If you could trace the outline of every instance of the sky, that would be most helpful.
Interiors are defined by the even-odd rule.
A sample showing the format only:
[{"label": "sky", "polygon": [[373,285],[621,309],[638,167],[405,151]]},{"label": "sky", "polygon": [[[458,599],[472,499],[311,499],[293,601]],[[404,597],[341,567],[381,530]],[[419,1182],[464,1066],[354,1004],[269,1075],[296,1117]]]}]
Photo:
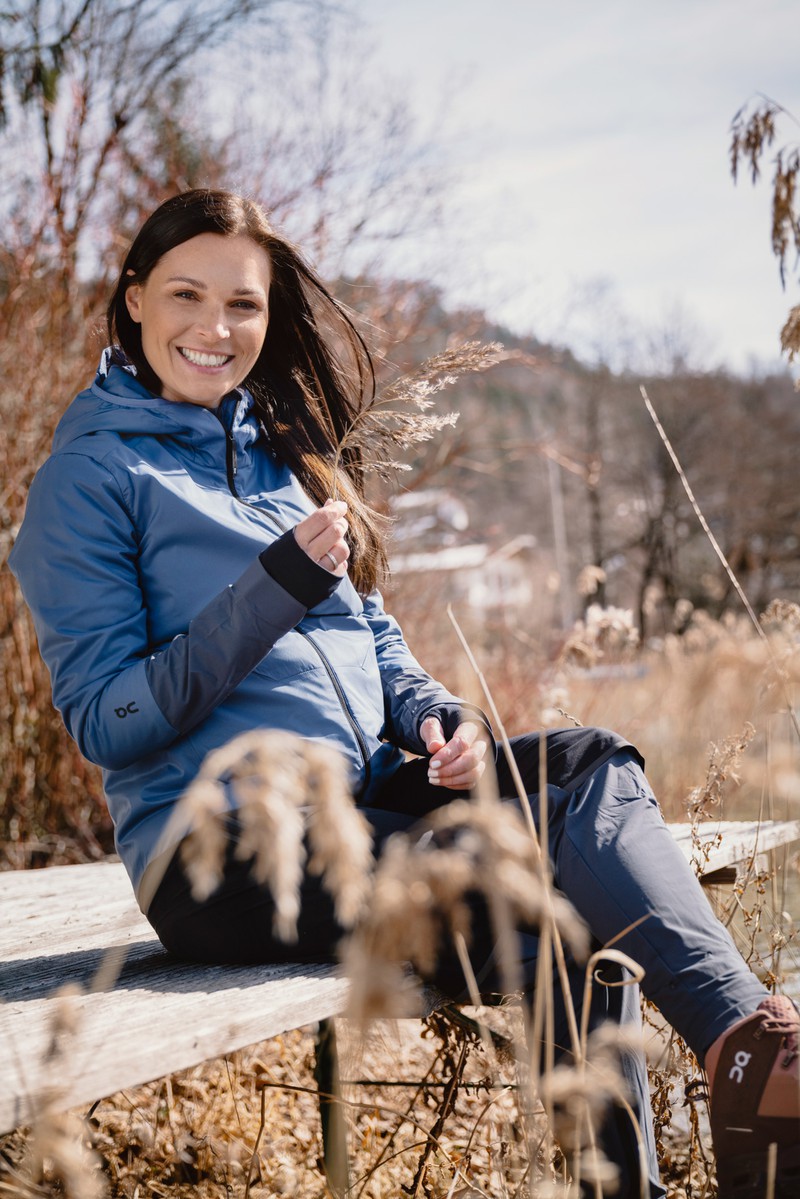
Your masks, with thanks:
[{"label": "sky", "polygon": [[380,68],[400,83],[407,102],[423,122],[450,105],[438,131],[444,161],[453,172],[453,262],[439,280],[452,300],[479,305],[517,331],[575,348],[586,358],[604,358],[617,366],[632,350],[667,339],[694,365],[711,369],[721,365],[745,374],[780,364],[779,332],[790,306],[800,303],[797,271],[789,272],[784,292],[770,244],[770,160],[756,188],[746,172],[735,187],[729,169],[730,124],[736,111],[759,92],[777,101],[791,114],[779,125],[776,146],[800,139],[800,0],[352,0],[351,8],[362,18]]}]

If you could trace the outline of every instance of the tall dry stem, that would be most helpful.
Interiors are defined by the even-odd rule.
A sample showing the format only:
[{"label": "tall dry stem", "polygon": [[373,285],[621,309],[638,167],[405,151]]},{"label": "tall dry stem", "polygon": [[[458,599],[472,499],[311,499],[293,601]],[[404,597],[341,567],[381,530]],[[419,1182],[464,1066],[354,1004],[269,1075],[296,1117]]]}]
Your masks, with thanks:
[{"label": "tall dry stem", "polygon": [[713,549],[743,605],[758,636],[764,643],[785,697],[786,707],[796,735],[800,740],[800,723],[795,712],[786,681],[785,673],[774,655],[771,644],[727,558],[708,524],[695,496],[671,442],[659,418],[644,386],[640,386],[640,392],[649,413],[676,470],[691,506],[701,525]]},{"label": "tall dry stem", "polygon": [[[487,702],[495,728],[498,732],[514,782],[533,848],[537,866],[547,880],[547,871],[543,864],[542,848],[532,812],[530,800],[512,752],[509,738],[491,691],[467,640],[462,631],[449,604],[447,613]],[[549,909],[546,922],[552,940],[570,1033],[572,1052],[579,1058],[581,1051],[580,1039],[562,939],[555,916],[552,888],[546,884],[544,892]]]},{"label": "tall dry stem", "polygon": [[62,1111],[59,1081],[70,1068],[78,1022],[76,1002],[80,989],[69,985],[62,988],[54,1009],[50,1032],[50,1040],[42,1064],[53,1079],[52,1085],[37,1097],[37,1107],[23,1165],[23,1174],[29,1178],[37,1193],[39,1184],[46,1180],[57,1185],[66,1199],[100,1199],[107,1194],[99,1158],[89,1144],[89,1129],[76,1114]]}]

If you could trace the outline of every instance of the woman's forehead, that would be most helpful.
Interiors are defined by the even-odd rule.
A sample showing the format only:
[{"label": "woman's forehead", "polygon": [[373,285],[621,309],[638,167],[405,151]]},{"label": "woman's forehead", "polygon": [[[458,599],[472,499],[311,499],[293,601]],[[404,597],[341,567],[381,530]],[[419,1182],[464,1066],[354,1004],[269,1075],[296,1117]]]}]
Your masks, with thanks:
[{"label": "woman's forehead", "polygon": [[173,279],[189,283],[193,286],[207,287],[216,284],[236,284],[237,288],[268,290],[271,277],[270,257],[265,248],[246,234],[232,236],[215,233],[201,233],[170,249],[163,255],[154,268],[162,279]]}]

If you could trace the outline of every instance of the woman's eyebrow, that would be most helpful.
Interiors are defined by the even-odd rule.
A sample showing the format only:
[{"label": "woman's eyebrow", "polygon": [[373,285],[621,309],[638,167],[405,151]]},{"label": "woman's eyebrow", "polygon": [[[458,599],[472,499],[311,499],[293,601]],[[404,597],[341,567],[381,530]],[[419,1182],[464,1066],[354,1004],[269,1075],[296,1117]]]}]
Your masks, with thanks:
[{"label": "woman's eyebrow", "polygon": [[[206,284],[201,281],[185,276],[176,276],[168,278],[167,283],[184,283],[199,289],[206,289]],[[259,288],[238,288],[234,290],[233,294],[239,296],[263,295],[263,289]]]}]

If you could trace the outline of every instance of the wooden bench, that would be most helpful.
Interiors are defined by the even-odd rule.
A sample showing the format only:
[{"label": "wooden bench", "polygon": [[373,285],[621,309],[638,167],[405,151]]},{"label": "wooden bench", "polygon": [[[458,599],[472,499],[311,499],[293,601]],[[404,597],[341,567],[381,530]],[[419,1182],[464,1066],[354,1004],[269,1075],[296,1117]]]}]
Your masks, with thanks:
[{"label": "wooden bench", "polygon": [[[43,1095],[57,1088],[57,1103],[63,1108],[75,1107],[306,1025],[327,1022],[343,1011],[347,998],[347,981],[330,965],[234,967],[184,964],[167,955],[137,908],[122,864],[111,862],[0,874],[0,1133],[31,1122]],[[800,839],[800,821],[788,822],[703,824],[693,836],[689,825],[670,826],[688,861],[698,857],[697,844],[705,845],[701,872],[705,881],[719,882],[735,868],[778,846]],[[78,1023],[67,1055],[55,1065],[51,1047],[58,989],[69,982],[82,988],[72,1000]]]}]

